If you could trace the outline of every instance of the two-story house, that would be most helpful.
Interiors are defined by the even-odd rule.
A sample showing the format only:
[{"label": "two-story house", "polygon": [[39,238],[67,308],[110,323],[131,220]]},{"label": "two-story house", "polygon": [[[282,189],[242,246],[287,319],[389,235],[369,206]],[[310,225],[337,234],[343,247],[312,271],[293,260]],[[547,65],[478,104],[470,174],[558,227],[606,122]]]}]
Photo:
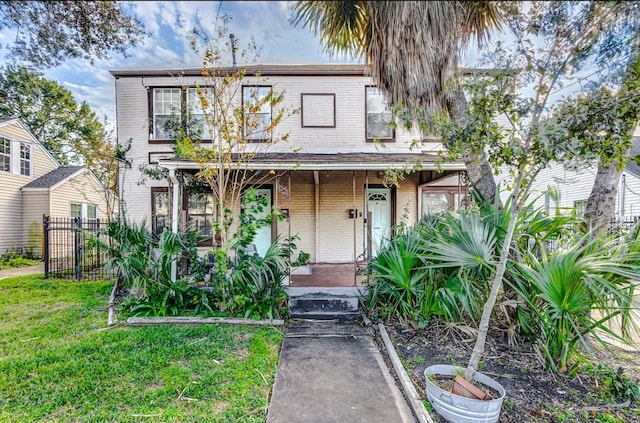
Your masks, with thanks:
[{"label": "two-story house", "polygon": [[87,166],[61,166],[18,118],[0,118],[0,253],[13,249],[25,249],[38,256],[42,253],[43,225],[43,214],[58,217],[78,217],[92,219],[107,217],[106,195],[107,191]]},{"label": "two-story house", "polygon": [[[255,239],[257,251],[262,253],[276,236],[299,235],[298,249],[310,253],[312,263],[352,263],[375,256],[382,242],[392,235],[392,228],[401,222],[415,223],[421,214],[446,208],[455,209],[464,194],[460,173],[464,168],[464,163],[443,163],[437,154],[442,147],[440,140],[423,137],[418,131],[405,129],[402,125],[388,125],[392,115],[383,95],[371,82],[364,65],[265,65],[242,67],[246,74],[238,91],[238,103],[251,91],[284,93],[283,106],[300,111],[279,124],[274,131],[289,134],[288,142],[274,145],[252,159],[251,168],[271,176],[256,189],[287,218],[283,221],[276,221]],[[120,183],[121,197],[130,219],[150,223],[154,231],[161,231],[172,223],[190,222],[211,238],[211,225],[206,223],[213,217],[215,204],[206,194],[185,192],[179,185],[180,178],[154,180],[142,177],[140,166],[157,163],[174,174],[197,171],[199,165],[173,156],[173,141],[161,125],[169,108],[185,113],[196,95],[196,87],[207,86],[201,69],[173,69],[169,70],[114,70],[118,141],[132,141],[127,168],[122,170]],[[396,186],[384,185],[384,176],[387,169],[412,169]],[[219,74],[235,72],[237,68],[216,69]],[[264,118],[268,123],[274,110],[264,110]]]}]

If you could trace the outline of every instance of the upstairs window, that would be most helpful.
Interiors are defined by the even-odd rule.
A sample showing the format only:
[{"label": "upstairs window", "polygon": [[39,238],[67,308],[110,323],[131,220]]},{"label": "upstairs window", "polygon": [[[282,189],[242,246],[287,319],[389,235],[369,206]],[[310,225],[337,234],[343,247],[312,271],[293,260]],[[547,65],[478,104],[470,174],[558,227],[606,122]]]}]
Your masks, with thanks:
[{"label": "upstairs window", "polygon": [[181,113],[181,98],[182,90],[179,88],[157,88],[153,90],[153,138],[156,140],[170,140],[174,139],[180,125]]},{"label": "upstairs window", "polygon": [[0,138],[0,171],[11,172],[11,140],[1,137]]},{"label": "upstairs window", "polygon": [[31,146],[22,142],[20,145],[20,174],[26,176],[31,176]]},{"label": "upstairs window", "polygon": [[184,128],[193,139],[202,139],[207,140],[211,139],[210,131],[205,120],[205,109],[202,103],[201,94],[205,99],[205,103],[212,104],[211,92],[204,88],[199,93],[197,87],[189,88],[154,88],[151,107],[152,111],[151,118],[153,122],[153,139],[159,141],[173,141],[178,133],[180,128]]},{"label": "upstairs window", "polygon": [[245,113],[245,122],[244,131],[245,139],[253,141],[265,141],[270,139],[269,127],[271,126],[271,116],[272,112],[271,107],[272,86],[243,86],[243,105]]},{"label": "upstairs window", "polygon": [[376,87],[369,87],[366,87],[366,135],[367,141],[381,140],[385,140],[389,141],[394,139],[394,130],[392,126],[392,114],[385,97],[381,91]]}]

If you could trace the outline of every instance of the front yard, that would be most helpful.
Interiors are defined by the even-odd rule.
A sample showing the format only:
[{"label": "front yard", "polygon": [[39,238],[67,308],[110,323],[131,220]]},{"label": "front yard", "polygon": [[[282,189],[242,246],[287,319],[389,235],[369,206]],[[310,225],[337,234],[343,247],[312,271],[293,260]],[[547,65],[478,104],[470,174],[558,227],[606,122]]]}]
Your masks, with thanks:
[{"label": "front yard", "polygon": [[112,283],[100,282],[72,282],[31,277],[0,280],[0,421],[141,421],[231,421],[264,422],[268,399],[275,376],[282,333],[277,329],[266,327],[201,326],[195,327],[162,326],[137,328],[121,326],[113,328],[106,328],[106,306]]}]

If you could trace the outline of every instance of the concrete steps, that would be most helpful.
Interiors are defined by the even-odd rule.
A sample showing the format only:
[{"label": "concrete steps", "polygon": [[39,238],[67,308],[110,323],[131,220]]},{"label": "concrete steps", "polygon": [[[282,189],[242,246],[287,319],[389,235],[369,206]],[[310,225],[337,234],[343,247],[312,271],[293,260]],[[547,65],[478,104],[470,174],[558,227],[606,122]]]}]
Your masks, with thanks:
[{"label": "concrete steps", "polygon": [[291,317],[300,319],[321,320],[353,320],[357,318],[359,314],[359,300],[366,292],[365,288],[358,287],[338,288],[296,288],[288,287],[287,292],[289,296],[289,310]]}]

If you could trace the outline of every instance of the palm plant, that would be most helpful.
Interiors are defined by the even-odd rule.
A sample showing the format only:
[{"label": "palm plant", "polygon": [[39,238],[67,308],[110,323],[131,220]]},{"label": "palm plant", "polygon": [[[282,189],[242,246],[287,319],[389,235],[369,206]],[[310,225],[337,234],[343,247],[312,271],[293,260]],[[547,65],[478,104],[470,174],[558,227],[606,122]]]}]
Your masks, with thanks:
[{"label": "palm plant", "polygon": [[[373,82],[388,94],[392,104],[403,106],[418,114],[419,120],[445,110],[455,119],[465,119],[467,103],[462,90],[456,87],[450,96],[443,96],[443,89],[455,75],[459,60],[459,52],[464,50],[473,36],[482,41],[493,27],[500,27],[501,13],[495,2],[487,1],[476,2],[372,1],[298,1],[293,4],[293,21],[295,25],[308,26],[330,53],[349,53],[357,57],[366,57],[370,65]],[[485,155],[482,151],[465,151],[465,162],[471,180],[488,200],[494,197],[496,185]]]},{"label": "palm plant", "polygon": [[[629,317],[633,308],[634,281],[640,279],[640,270],[637,266],[639,255],[619,245],[615,246],[597,239],[582,238],[567,250],[557,250],[540,258],[533,255],[527,256],[527,263],[518,264],[521,275],[514,279],[514,287],[529,306],[521,310],[521,320],[527,322],[522,326],[537,342],[544,356],[545,363],[554,371],[565,371],[570,360],[580,346],[587,346],[584,335],[591,334],[602,343],[598,330],[616,339],[627,340],[632,321]],[[619,318],[620,333],[606,325],[615,318]]]}]

